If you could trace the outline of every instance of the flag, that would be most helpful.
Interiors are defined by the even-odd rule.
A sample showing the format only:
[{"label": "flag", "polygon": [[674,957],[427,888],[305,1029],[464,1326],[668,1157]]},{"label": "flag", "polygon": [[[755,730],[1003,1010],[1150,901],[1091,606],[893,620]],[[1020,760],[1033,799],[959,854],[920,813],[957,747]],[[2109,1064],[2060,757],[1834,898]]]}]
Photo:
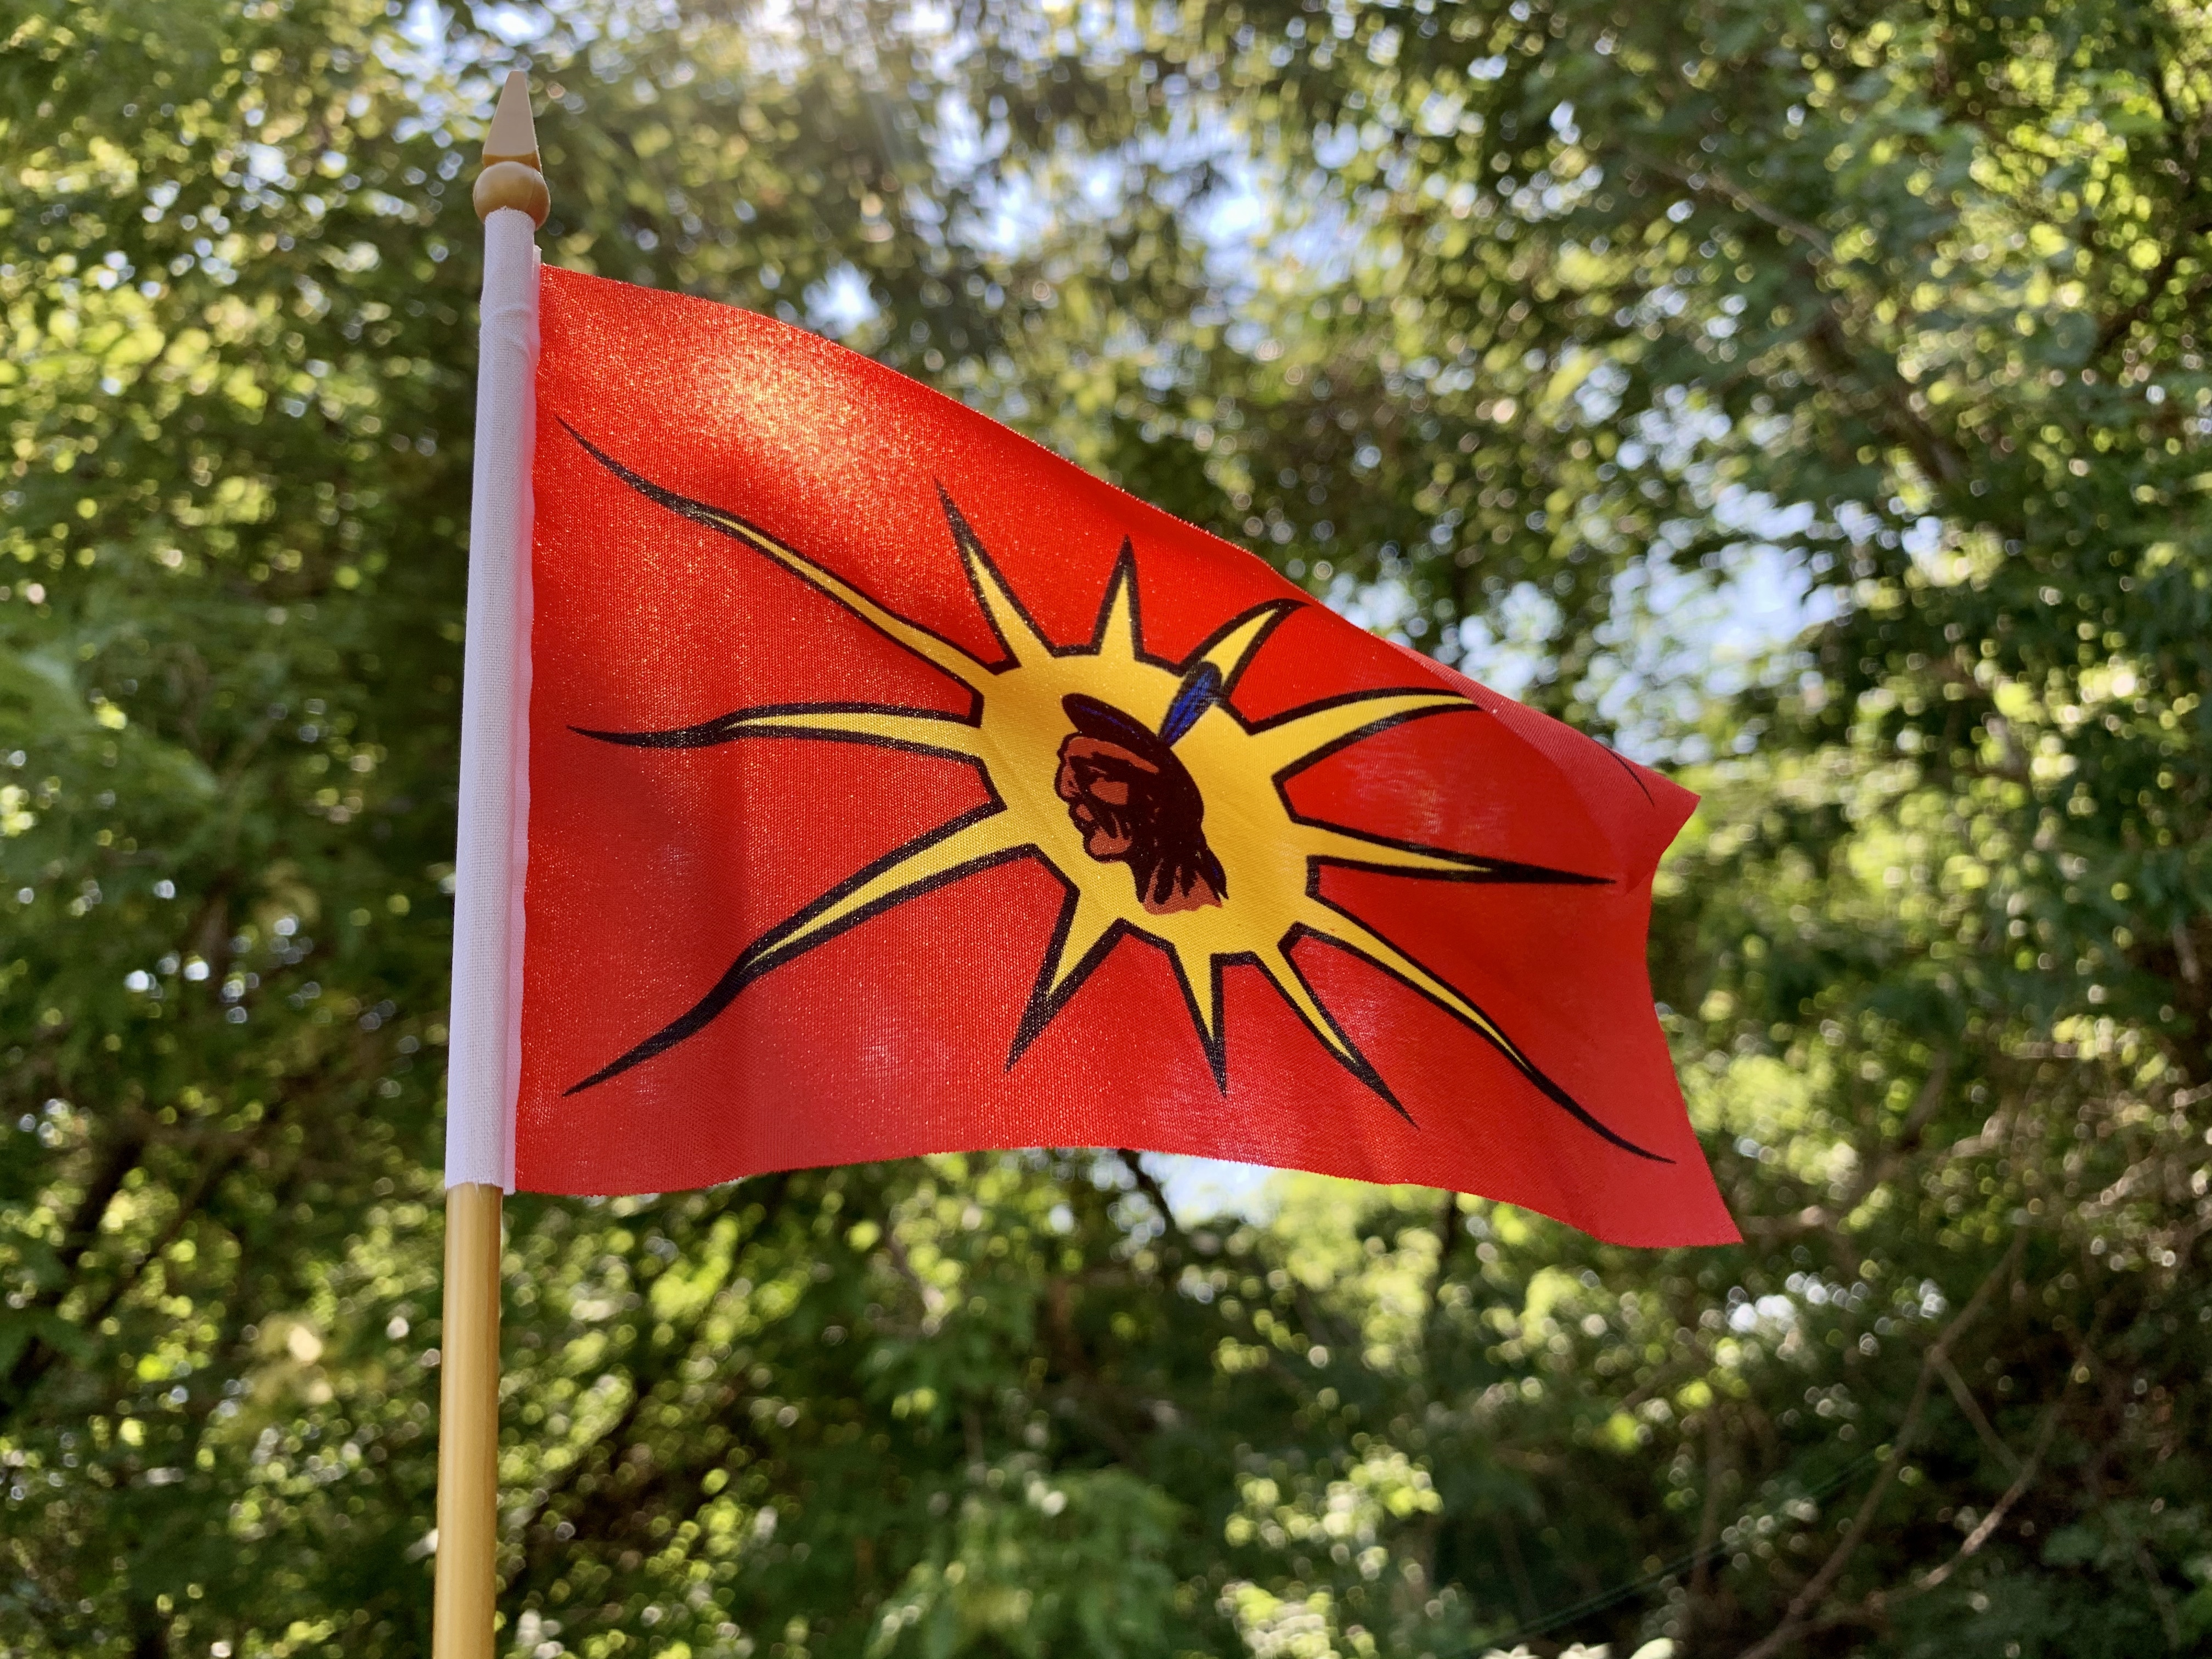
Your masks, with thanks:
[{"label": "flag", "polygon": [[1627,1243],[1714,1242],[1736,1237],[1688,1125],[1644,963],[1653,872],[1695,798],[1592,740],[1341,619],[1257,559],[1106,484],[970,409],[807,332],[740,311],[549,268],[542,275],[529,572],[521,982],[512,1139],[518,1186],[592,1194],[689,1188],[761,1171],[956,1150],[1113,1145],[1486,1194]]}]

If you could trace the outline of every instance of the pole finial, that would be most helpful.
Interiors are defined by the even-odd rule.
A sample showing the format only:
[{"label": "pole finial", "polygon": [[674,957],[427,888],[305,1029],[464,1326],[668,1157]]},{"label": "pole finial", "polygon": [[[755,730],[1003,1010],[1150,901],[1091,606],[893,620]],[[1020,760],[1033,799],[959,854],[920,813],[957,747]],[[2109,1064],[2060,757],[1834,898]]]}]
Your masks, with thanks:
[{"label": "pole finial", "polygon": [[527,76],[521,70],[511,70],[504,84],[485,140],[484,167],[473,186],[472,201],[481,220],[499,209],[512,208],[526,212],[540,227],[550,215],[550,193],[542,169],[530,105]]}]

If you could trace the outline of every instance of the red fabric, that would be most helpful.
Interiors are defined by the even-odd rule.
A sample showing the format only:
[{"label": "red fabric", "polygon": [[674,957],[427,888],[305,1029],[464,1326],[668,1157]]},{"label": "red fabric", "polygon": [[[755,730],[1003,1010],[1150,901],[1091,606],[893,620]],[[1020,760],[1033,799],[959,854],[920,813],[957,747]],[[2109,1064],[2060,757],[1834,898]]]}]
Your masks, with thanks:
[{"label": "red fabric", "polygon": [[[766,1170],[947,1151],[1043,1145],[1133,1146],[1462,1189],[1537,1209],[1607,1239],[1647,1245],[1736,1237],[1687,1123],[1644,966],[1652,867],[1695,804],[1688,793],[1572,732],[1337,618],[1255,559],[1111,488],[975,412],[829,343],[750,313],[551,269],[544,271],[535,498],[527,915],[516,1173],[525,1189],[598,1194],[690,1188]],[[1234,665],[1225,699],[1167,750],[1196,781],[1227,895],[1186,888],[1189,927],[1272,928],[1259,871],[1276,869],[1267,795],[1236,769],[1293,715],[1326,700],[1399,690],[1440,694],[1414,717],[1355,736],[1285,775],[1282,822],[1334,825],[1390,842],[1506,862],[1505,880],[1469,880],[1306,860],[1322,915],[1346,915],[1486,1018],[1508,1046],[1344,940],[1297,930],[1285,955],[1342,1038],[1342,1054],[1261,965],[1226,962],[1213,1059],[1167,949],[1149,939],[1134,866],[1101,860],[1052,794],[1062,702],[1036,702],[1016,747],[972,759],[867,742],[708,726],[761,708],[919,710],[964,744],[999,719],[999,680],[975,692],[711,513],[725,514],[987,665],[1034,650],[994,631],[946,502],[1054,654],[1036,674],[1083,673],[1126,539],[1146,668],[1097,669],[1097,696],[1170,744],[1169,690],[1206,688],[1194,654],[1229,621],[1273,603],[1284,614]],[[1024,788],[1044,791],[1037,839],[929,884],[759,972],[695,1030],[590,1084],[697,1006],[747,951],[860,871]],[[1074,881],[1132,921],[1062,1000],[1032,1003]]]}]

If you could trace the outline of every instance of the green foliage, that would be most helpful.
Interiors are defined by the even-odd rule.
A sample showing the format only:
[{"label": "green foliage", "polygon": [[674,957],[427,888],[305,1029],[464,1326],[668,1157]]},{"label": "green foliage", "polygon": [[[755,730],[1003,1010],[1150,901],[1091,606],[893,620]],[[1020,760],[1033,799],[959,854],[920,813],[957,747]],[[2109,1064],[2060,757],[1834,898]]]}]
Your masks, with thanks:
[{"label": "green foliage", "polygon": [[[998,413],[1480,676],[1509,635],[1541,655],[1532,699],[1668,756],[1707,802],[1662,878],[1653,966],[1692,1109],[1749,1242],[1740,1250],[1629,1255],[1490,1204],[1288,1178],[1261,1218],[1175,1222],[1151,1176],[1109,1152],[934,1159],[618,1202],[514,1201],[507,1266],[503,1638],[515,1655],[1466,1655],[1492,1643],[1675,1639],[1686,1652],[2096,1656],[2190,1650],[2212,1632],[2206,1029],[2212,1018],[2212,537],[2207,521],[2212,19],[2181,0],[1230,3],[1170,8],[597,5],[452,16],[428,45],[373,0],[15,4],[0,15],[0,1648],[26,1655],[412,1653],[427,1650],[438,1299],[437,1146],[477,231],[465,199],[479,116],[526,22],[556,204],[549,258],[805,319],[843,294],[850,342]],[[1710,696],[1677,613],[1770,569],[1806,595],[1804,638]]]}]

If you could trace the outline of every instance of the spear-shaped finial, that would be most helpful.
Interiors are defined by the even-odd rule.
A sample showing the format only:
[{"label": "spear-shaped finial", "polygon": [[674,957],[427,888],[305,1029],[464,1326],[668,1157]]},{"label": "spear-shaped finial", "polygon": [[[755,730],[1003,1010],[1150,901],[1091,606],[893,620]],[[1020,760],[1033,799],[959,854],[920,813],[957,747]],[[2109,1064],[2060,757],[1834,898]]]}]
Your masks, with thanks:
[{"label": "spear-shaped finial", "polygon": [[536,142],[526,73],[519,70],[511,71],[503,85],[485,142],[484,167],[473,186],[472,201],[481,220],[500,209],[513,208],[526,213],[536,225],[543,226],[550,212],[550,195]]}]

